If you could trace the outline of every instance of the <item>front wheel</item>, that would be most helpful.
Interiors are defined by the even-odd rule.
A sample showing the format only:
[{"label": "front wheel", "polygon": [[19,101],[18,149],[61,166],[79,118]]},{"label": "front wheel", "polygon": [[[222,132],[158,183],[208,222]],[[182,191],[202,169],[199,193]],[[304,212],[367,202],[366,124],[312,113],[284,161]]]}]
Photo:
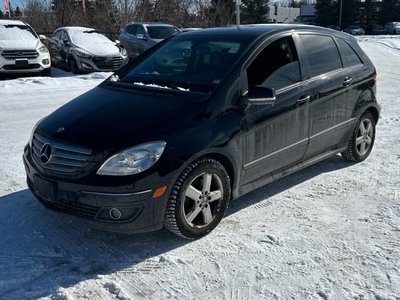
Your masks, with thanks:
[{"label": "front wheel", "polygon": [[68,60],[69,70],[74,74],[78,74],[79,72],[78,66],[76,60],[72,57],[71,56]]},{"label": "front wheel", "polygon": [[374,143],[376,130],[375,127],[376,123],[374,117],[371,113],[367,111],[361,117],[357,123],[355,128],[349,141],[347,150],[341,153],[342,156],[345,160],[355,162],[360,162],[366,159],[369,155],[372,150]]},{"label": "front wheel", "polygon": [[231,194],[230,179],[223,165],[214,159],[204,158],[190,164],[182,173],[175,183],[172,190],[167,204],[164,225],[169,231],[181,237],[189,239],[195,239],[206,235],[216,227],[223,217],[229,202]]}]

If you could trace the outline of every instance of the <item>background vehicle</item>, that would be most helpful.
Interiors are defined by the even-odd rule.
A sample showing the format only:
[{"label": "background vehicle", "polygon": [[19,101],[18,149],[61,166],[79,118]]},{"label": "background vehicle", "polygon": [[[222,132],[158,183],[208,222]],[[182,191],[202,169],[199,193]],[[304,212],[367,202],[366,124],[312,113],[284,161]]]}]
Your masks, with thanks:
[{"label": "background vehicle", "polygon": [[365,30],[358,25],[351,25],[344,29],[344,32],[348,33],[352,35],[363,35],[365,34]]},{"label": "background vehicle", "polygon": [[371,153],[375,137],[375,125],[379,118],[380,108],[376,100],[376,69],[354,38],[345,33],[312,26],[281,25],[248,26],[208,29],[182,34],[154,47],[133,61],[131,67],[117,72],[99,86],[55,111],[37,124],[28,145],[23,150],[29,188],[46,206],[83,217],[108,230],[127,232],[140,232],[159,229],[163,226],[179,236],[191,239],[202,237],[215,228],[222,218],[231,198],[236,198],[268,183],[341,152],[344,159],[355,162],[364,161]]},{"label": "background vehicle", "polygon": [[129,57],[133,58],[139,55],[151,47],[163,40],[171,37],[180,33],[181,31],[173,25],[161,23],[129,23],[124,29],[120,35],[119,39],[121,44],[128,52]]},{"label": "background vehicle", "polygon": [[48,41],[48,46],[52,56],[53,65],[59,67],[68,69],[75,73],[98,71],[116,71],[128,62],[127,52],[103,33],[93,28],[77,27],[64,27],[56,30]]},{"label": "background vehicle", "polygon": [[386,23],[384,27],[385,27],[389,34],[400,34],[400,22],[389,22],[387,23]]},{"label": "background vehicle", "polygon": [[39,37],[31,27],[25,22],[13,20],[0,20],[0,74],[25,73],[37,73],[46,76],[51,76],[51,64],[49,51],[45,45],[40,41]]},{"label": "background vehicle", "polygon": [[365,30],[365,33],[371,35],[381,35],[388,34],[388,33],[387,29],[382,26],[378,24],[371,24],[367,26]]}]

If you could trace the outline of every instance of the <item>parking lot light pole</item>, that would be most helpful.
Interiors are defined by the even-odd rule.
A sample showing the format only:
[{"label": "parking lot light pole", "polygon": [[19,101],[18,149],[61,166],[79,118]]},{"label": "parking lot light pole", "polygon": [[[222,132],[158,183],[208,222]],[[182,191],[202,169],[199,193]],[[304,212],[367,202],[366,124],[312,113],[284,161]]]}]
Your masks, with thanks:
[{"label": "parking lot light pole", "polygon": [[342,12],[343,0],[340,0],[340,4],[339,19],[339,27],[341,30],[342,16]]},{"label": "parking lot light pole", "polygon": [[240,10],[241,0],[236,0],[236,23],[238,30],[240,27]]}]

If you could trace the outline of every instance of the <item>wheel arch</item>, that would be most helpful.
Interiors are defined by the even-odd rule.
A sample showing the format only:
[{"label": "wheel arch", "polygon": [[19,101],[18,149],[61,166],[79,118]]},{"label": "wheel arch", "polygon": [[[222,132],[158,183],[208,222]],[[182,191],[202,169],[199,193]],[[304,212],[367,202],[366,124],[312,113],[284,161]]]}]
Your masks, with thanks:
[{"label": "wheel arch", "polygon": [[353,113],[353,116],[358,118],[367,111],[371,112],[375,120],[375,123],[378,123],[379,118],[380,114],[380,107],[376,101],[375,95],[373,91],[370,89],[366,89],[361,93],[359,97]]}]

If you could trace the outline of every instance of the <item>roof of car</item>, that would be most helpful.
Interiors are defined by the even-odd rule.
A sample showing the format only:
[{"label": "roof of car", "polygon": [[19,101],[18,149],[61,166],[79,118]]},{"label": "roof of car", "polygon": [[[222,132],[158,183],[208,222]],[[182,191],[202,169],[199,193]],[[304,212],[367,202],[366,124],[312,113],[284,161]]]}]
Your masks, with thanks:
[{"label": "roof of car", "polygon": [[330,29],[317,26],[308,25],[300,24],[253,24],[251,25],[240,25],[239,28],[236,26],[221,27],[204,29],[201,30],[191,31],[183,34],[188,35],[213,35],[236,36],[244,35],[256,37],[261,36],[269,32],[273,32],[287,30],[310,30],[333,33],[337,33],[337,31]]},{"label": "roof of car", "polygon": [[173,25],[168,23],[156,22],[132,22],[127,25],[141,24],[139,25],[150,26],[161,26],[176,27]]},{"label": "roof of car", "polygon": [[1,19],[0,21],[0,25],[25,25],[27,24],[22,21],[18,20]]},{"label": "roof of car", "polygon": [[68,32],[78,31],[79,32],[88,31],[97,30],[93,28],[82,27],[76,26],[69,26],[67,27],[62,27],[57,29],[57,31],[60,30],[64,30]]}]

